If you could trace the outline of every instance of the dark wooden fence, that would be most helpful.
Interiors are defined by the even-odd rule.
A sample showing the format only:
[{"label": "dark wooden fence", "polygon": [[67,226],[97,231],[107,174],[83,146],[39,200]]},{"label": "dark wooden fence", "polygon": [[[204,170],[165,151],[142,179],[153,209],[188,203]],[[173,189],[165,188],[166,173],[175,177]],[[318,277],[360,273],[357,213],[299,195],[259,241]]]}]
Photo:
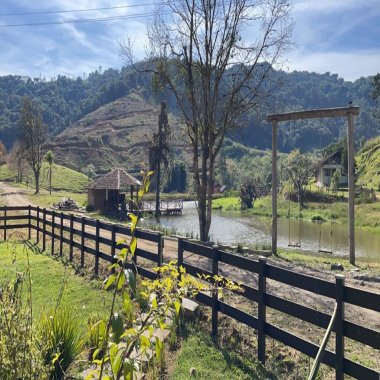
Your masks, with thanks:
[{"label": "dark wooden fence", "polygon": [[[347,374],[357,379],[379,380],[379,372],[344,357],[344,340],[347,338],[371,347],[376,350],[380,350],[380,332],[344,319],[345,304],[355,305],[365,309],[380,313],[380,295],[345,285],[343,276],[337,276],[335,283],[282,268],[267,262],[263,256],[258,260],[253,260],[184,239],[179,237],[176,255],[179,265],[183,265],[190,274],[206,273],[211,275],[220,274],[220,266],[228,266],[248,272],[257,277],[257,287],[242,284],[243,291],[238,293],[243,297],[258,304],[257,317],[219,299],[216,295],[198,294],[197,300],[212,308],[212,332],[216,336],[218,328],[218,314],[222,313],[256,330],[258,335],[258,359],[265,364],[266,337],[270,337],[291,347],[310,357],[316,358],[319,346],[309,341],[272,324],[267,321],[266,312],[268,307],[324,329],[328,327],[331,315],[269,293],[266,291],[267,279],[301,289],[329,299],[336,307],[336,316],[333,331],[335,335],[335,352],[326,349],[321,361],[336,370],[336,379],[341,379]],[[99,273],[99,260],[113,263],[116,251],[125,248],[123,244],[117,244],[117,237],[130,237],[130,231],[127,227],[30,206],[24,207],[0,207],[0,227],[6,241],[8,229],[27,229],[29,238],[35,230],[36,242],[42,244],[42,249],[46,251],[46,239],[50,238],[51,252],[62,256],[64,243],[69,247],[69,259],[73,260],[73,248],[79,249],[82,266],[86,254],[91,255],[95,258],[94,272]],[[142,276],[152,279],[156,278],[156,273],[139,264],[139,258],[146,259],[159,266],[163,264],[163,238],[160,233],[138,230],[138,247],[136,251],[135,263],[138,271]],[[189,259],[189,254],[202,258],[208,268],[195,266],[194,261]],[[109,248],[110,253],[102,252],[99,244]],[[155,250],[138,248],[148,246]],[[373,356],[380,355],[379,351],[375,351]],[[230,279],[240,281],[232,275]],[[91,248],[88,242],[94,243]]]}]

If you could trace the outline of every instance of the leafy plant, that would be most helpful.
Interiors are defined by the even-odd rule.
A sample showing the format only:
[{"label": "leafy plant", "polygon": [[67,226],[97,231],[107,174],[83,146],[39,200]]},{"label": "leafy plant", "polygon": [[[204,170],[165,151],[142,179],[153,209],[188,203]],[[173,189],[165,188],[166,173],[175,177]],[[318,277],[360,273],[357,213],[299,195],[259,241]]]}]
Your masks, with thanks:
[{"label": "leafy plant", "polygon": [[66,307],[58,307],[54,313],[46,313],[42,315],[40,325],[40,332],[42,339],[42,341],[45,345],[45,364],[48,365],[49,363],[53,363],[52,377],[55,379],[60,379],[64,378],[65,373],[81,351],[83,343],[80,335],[78,323],[71,311],[71,310]]}]

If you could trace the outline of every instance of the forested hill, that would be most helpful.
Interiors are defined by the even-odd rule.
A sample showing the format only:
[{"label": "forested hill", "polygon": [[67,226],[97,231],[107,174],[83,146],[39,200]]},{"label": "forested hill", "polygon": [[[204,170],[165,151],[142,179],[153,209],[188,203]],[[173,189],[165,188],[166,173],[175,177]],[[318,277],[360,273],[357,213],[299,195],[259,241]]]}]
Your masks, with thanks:
[{"label": "forested hill", "polygon": [[[9,148],[17,136],[17,124],[22,96],[29,96],[37,100],[40,105],[45,123],[48,125],[51,136],[56,136],[69,126],[91,112],[108,103],[129,94],[133,90],[137,90],[148,102],[155,102],[158,97],[152,90],[150,76],[135,73],[129,68],[124,68],[120,71],[111,68],[103,72],[101,69],[82,78],[74,79],[62,76],[49,80],[16,76],[0,76],[0,138]],[[274,78],[283,84],[273,95],[269,105],[270,111],[258,113],[254,110],[239,121],[242,128],[231,137],[249,146],[260,148],[269,148],[271,144],[271,128],[265,121],[266,113],[274,110],[278,112],[325,107],[347,106],[351,100],[355,106],[361,106],[361,113],[355,125],[357,138],[366,139],[380,134],[380,122],[373,117],[375,105],[370,96],[372,89],[372,78],[362,78],[354,82],[346,82],[335,74],[320,74],[305,72],[286,73],[282,71],[274,72]],[[305,150],[323,147],[344,132],[344,120],[336,120],[312,120],[295,122],[281,126],[279,144],[281,150],[288,151],[297,146]],[[168,97],[168,110],[175,115],[177,113],[174,98]]]}]

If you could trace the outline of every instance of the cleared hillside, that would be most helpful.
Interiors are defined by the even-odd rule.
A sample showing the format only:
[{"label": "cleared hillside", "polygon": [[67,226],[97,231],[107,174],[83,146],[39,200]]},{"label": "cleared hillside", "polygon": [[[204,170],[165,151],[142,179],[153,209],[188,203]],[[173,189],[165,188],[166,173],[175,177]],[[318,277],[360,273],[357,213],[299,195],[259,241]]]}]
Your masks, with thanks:
[{"label": "cleared hillside", "polygon": [[[157,129],[159,110],[147,102],[137,93],[133,93],[128,96],[104,105],[72,125],[54,139],[47,147],[53,151],[58,162],[66,166],[81,170],[90,164],[94,165],[96,173],[102,173],[116,167],[122,167],[133,173],[139,172],[148,162],[148,146],[152,135]],[[181,128],[171,118],[170,122],[173,134],[173,157],[189,162],[188,154],[189,150]]]},{"label": "cleared hillside", "polygon": [[362,149],[358,153],[356,157],[357,170],[358,174],[358,178],[357,183],[360,185],[365,185],[372,188],[380,189],[380,137],[378,137],[371,139],[365,143]]}]

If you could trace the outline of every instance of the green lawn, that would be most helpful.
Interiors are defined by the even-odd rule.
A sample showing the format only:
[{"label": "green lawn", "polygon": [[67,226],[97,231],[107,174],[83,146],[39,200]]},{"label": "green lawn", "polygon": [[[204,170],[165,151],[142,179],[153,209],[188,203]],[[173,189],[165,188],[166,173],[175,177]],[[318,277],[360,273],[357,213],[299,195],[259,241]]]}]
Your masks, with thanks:
[{"label": "green lawn", "polygon": [[[86,175],[66,167],[57,164],[53,164],[52,169],[52,189],[55,191],[64,191],[77,193],[81,193],[85,191],[87,186],[90,182]],[[2,165],[0,168],[0,181],[5,181],[16,182],[16,171],[9,169],[7,165]],[[48,177],[49,165],[45,162],[44,162],[41,169],[40,180],[40,186],[45,189],[49,189]],[[27,180],[30,187],[34,187],[34,179],[33,174],[29,168],[23,176],[23,186],[26,186]]]},{"label": "green lawn", "polygon": [[32,281],[33,313],[36,319],[40,315],[43,310],[48,311],[55,307],[60,292],[62,292],[61,304],[70,307],[77,318],[83,331],[87,323],[88,318],[92,316],[97,317],[107,317],[111,302],[111,294],[101,289],[102,283],[98,280],[91,281],[87,278],[76,275],[73,268],[69,265],[65,265],[61,260],[43,254],[37,253],[28,248],[22,243],[8,243],[0,242],[0,285],[15,278],[17,272],[24,273],[27,266],[27,253],[29,253],[30,269]]},{"label": "green lawn", "polygon": [[65,191],[55,191],[50,194],[44,190],[39,194],[33,194],[31,193],[26,196],[30,203],[42,207],[50,207],[54,204],[59,202],[64,198],[70,198],[74,200],[80,206],[84,206],[87,201],[87,193],[77,193]]},{"label": "green lawn", "polygon": [[[170,379],[173,380],[187,380],[191,378],[210,380],[218,380],[235,379],[233,380],[269,379],[273,378],[257,361],[253,360],[242,359],[234,353],[220,348],[216,346],[208,335],[195,327],[183,341],[175,365],[174,370]],[[195,367],[195,376],[190,376],[190,370]]]}]

